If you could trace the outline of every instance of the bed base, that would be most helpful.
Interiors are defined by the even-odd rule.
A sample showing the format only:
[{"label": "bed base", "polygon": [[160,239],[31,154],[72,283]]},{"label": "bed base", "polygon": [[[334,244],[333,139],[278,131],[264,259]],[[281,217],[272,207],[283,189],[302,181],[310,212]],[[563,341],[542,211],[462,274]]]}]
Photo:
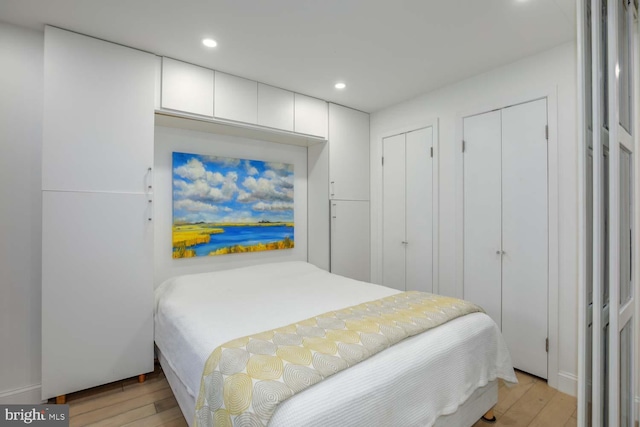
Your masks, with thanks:
[{"label": "bed base", "polygon": [[[493,414],[493,407],[497,404],[498,396],[498,380],[494,380],[483,387],[477,389],[463,404],[459,406],[457,411],[451,414],[440,416],[435,422],[434,427],[470,427],[481,418],[485,421],[490,422],[495,422],[495,417]],[[156,353],[162,369],[188,425],[192,426],[195,414],[195,400],[189,393],[185,385],[179,378],[158,348],[156,346]]]}]

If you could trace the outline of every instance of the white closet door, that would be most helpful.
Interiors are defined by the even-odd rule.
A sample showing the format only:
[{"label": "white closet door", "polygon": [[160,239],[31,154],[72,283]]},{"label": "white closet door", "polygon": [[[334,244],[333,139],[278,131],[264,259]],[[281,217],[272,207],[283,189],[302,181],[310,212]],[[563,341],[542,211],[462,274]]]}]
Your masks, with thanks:
[{"label": "white closet door", "polygon": [[429,127],[406,134],[406,228],[407,232],[406,261],[406,289],[427,292],[433,292],[433,248],[433,159],[430,154],[433,143],[433,128]]},{"label": "white closet door", "polygon": [[369,168],[370,159],[369,154],[370,139],[369,134],[369,114],[334,104],[329,104],[330,182],[330,198],[336,200],[369,200],[370,193],[369,182],[370,173]]},{"label": "white closet door", "polygon": [[370,281],[370,252],[369,201],[331,201],[331,272],[337,274],[357,280]]},{"label": "white closet door", "polygon": [[502,323],[501,312],[501,207],[501,115],[500,110],[464,118],[464,139],[465,143],[464,160],[464,298],[481,306],[500,328]]},{"label": "white closet door", "polygon": [[144,192],[149,179],[147,171],[153,164],[154,134],[154,96],[156,59],[154,55],[67,31],[47,26],[45,30],[44,73],[43,157],[42,180],[44,190]]},{"label": "white closet door", "polygon": [[547,121],[547,110],[546,99],[506,108],[502,112],[502,224],[503,256],[502,331],[510,351],[514,366],[540,377],[547,378],[547,356],[545,343],[547,336],[548,249],[547,166],[547,143],[545,132]]},{"label": "white closet door", "polygon": [[383,154],[384,158],[383,175],[383,277],[382,284],[402,291],[406,290],[406,270],[405,253],[406,221],[405,212],[406,200],[405,165],[406,157],[405,134],[395,136],[383,139]]},{"label": "white closet door", "polygon": [[152,312],[153,290],[153,228],[149,198],[143,194],[127,194],[43,191],[42,347],[42,395],[43,399],[89,388],[152,371],[153,367],[153,316]]}]

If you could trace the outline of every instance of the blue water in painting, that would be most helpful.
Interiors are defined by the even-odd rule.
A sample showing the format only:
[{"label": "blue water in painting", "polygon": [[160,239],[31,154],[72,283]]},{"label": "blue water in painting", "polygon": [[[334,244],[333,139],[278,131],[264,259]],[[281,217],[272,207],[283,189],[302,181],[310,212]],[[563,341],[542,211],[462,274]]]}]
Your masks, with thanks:
[{"label": "blue water in painting", "polygon": [[294,228],[286,226],[235,226],[233,227],[217,227],[224,229],[224,233],[216,234],[211,235],[211,239],[209,243],[197,245],[192,247],[195,251],[197,256],[208,256],[210,252],[214,251],[221,248],[237,245],[249,246],[261,243],[269,243],[283,240],[287,237],[294,241]]}]

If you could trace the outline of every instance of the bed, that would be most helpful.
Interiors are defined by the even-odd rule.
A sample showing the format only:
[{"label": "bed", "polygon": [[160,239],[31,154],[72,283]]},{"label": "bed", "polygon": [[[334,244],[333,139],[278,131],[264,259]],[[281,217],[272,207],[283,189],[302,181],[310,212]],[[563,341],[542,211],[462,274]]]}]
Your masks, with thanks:
[{"label": "bed", "polygon": [[[407,339],[296,394],[279,405],[270,420],[269,426],[287,427],[340,425],[345,426],[432,425],[441,426],[470,426],[497,402],[497,378],[510,382],[517,382],[506,346],[495,323],[485,313],[472,313]],[[159,360],[187,422],[192,425],[203,368],[211,352],[219,345],[237,338],[284,326],[313,316],[397,294],[396,290],[331,274],[305,262],[287,262],[260,265],[238,269],[176,277],[166,281],[155,290],[155,338]]]}]

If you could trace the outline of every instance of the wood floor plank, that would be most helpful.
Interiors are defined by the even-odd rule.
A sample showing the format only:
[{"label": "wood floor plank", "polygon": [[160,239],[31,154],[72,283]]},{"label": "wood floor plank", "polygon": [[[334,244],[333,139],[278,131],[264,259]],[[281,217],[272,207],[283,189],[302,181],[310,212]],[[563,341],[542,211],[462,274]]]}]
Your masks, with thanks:
[{"label": "wood floor plank", "polygon": [[575,398],[561,392],[557,392],[550,401],[538,414],[533,420],[530,426],[535,427],[546,427],[552,425],[565,425],[566,422],[569,421],[576,409],[576,402]]},{"label": "wood floor plank", "polygon": [[573,417],[571,417],[564,425],[564,427],[577,427],[577,419]]},{"label": "wood floor plank", "polygon": [[534,384],[532,377],[528,377],[519,379],[519,383],[516,385],[508,385],[498,390],[498,403],[495,407],[494,410],[502,414],[506,413],[514,403],[518,401]]},{"label": "wood floor plank", "polygon": [[86,390],[84,390],[71,394],[67,396],[67,404],[77,404],[81,402],[98,398],[119,392],[123,390],[122,382],[116,382],[105,385]]},{"label": "wood floor plank", "polygon": [[131,410],[103,420],[97,423],[89,424],[90,427],[118,427],[152,415],[156,413],[155,405],[152,403],[147,405],[137,408]]},{"label": "wood floor plank", "polygon": [[180,417],[165,423],[161,424],[161,426],[159,427],[188,427],[188,424],[184,418],[185,417]]},{"label": "wood floor plank", "polygon": [[551,388],[544,382],[540,381],[536,381],[520,399],[512,405],[510,409],[504,413],[500,419],[498,419],[497,426],[513,426],[517,425],[524,426],[528,426],[537,415],[550,401],[557,392],[557,391]]},{"label": "wood floor plank", "polygon": [[154,392],[148,393],[132,399],[118,402],[112,405],[74,416],[70,416],[70,427],[83,426],[101,421],[111,417],[117,416],[123,412],[126,412],[166,398],[172,396],[172,392],[170,388],[164,388]]},{"label": "wood floor plank", "polygon": [[179,407],[175,407],[168,410],[138,420],[130,424],[126,424],[122,427],[157,427],[163,425],[163,424],[180,418],[184,419]]},{"label": "wood floor plank", "polygon": [[177,402],[174,396],[170,397],[162,400],[155,403],[156,412],[158,412],[159,413],[174,407],[177,406]]},{"label": "wood floor plank", "polygon": [[139,387],[131,387],[126,390],[115,393],[109,394],[100,398],[90,399],[75,403],[72,401],[69,409],[71,417],[130,400],[138,397],[159,390],[169,388],[167,381],[153,381],[148,383],[139,384]]}]

